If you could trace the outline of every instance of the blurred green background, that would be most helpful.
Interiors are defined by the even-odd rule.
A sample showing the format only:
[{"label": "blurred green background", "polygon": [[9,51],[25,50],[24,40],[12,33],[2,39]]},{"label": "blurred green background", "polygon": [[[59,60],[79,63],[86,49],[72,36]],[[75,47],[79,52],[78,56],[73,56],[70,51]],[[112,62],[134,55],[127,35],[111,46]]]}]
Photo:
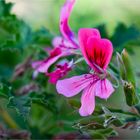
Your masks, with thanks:
[{"label": "blurred green background", "polygon": [[[108,25],[107,26],[111,34],[118,21],[119,22],[123,22],[127,25],[135,24],[140,27],[140,16],[140,0],[89,0],[77,0],[73,11],[70,20],[70,24],[75,31],[76,31],[81,27],[93,27],[99,25],[100,23],[104,23]],[[12,0],[5,0],[7,1],[16,3],[15,4],[12,11],[17,14],[20,18],[22,18],[28,22],[29,24],[35,28],[39,28],[41,26],[45,26],[55,33],[59,31],[58,28],[59,16],[60,8],[63,4],[65,0]]]}]

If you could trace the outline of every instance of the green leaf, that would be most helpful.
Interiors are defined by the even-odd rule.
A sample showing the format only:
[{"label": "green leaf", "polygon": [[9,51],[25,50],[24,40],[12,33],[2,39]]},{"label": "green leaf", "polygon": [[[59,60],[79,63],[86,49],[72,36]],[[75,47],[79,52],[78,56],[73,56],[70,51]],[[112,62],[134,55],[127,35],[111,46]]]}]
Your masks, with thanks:
[{"label": "green leaf", "polygon": [[1,31],[0,38],[0,42],[1,42],[0,46],[0,50],[5,50],[7,49],[12,51],[22,49],[26,46],[31,38],[31,30],[29,26],[23,21],[17,18],[16,15],[11,14],[11,9],[13,5],[12,3],[8,3],[4,0],[1,0],[0,3],[0,33]]},{"label": "green leaf", "polygon": [[3,97],[7,99],[11,96],[11,92],[13,91],[11,91],[12,89],[12,88],[8,83],[4,82],[0,82],[0,97]]},{"label": "green leaf", "polygon": [[116,119],[114,120],[110,123],[117,127],[123,126],[124,123],[122,123],[124,122],[119,119]]},{"label": "green leaf", "polygon": [[4,16],[8,16],[11,15],[10,11],[11,13],[11,9],[13,5],[12,3],[6,3],[6,0],[0,0],[0,17]]},{"label": "green leaf", "polygon": [[57,113],[57,108],[55,102],[55,97],[54,99],[55,96],[54,95],[42,93],[43,94],[33,93],[35,92],[31,93],[29,96],[31,97],[33,103],[37,104],[44,107],[52,112]]},{"label": "green leaf", "polygon": [[51,45],[51,40],[53,39],[53,35],[48,31],[50,30],[48,30],[44,27],[42,27],[42,28],[38,30],[33,33],[32,38],[31,44],[34,45],[32,44],[37,45],[42,45],[40,46],[47,45]]},{"label": "green leaf", "polygon": [[120,23],[121,24],[117,24],[119,25],[117,26],[113,35],[111,38],[111,40],[114,46],[119,52],[122,51],[123,48],[125,44],[129,42],[129,41],[138,40],[136,39],[140,38],[140,31],[134,26],[126,27],[124,24]]},{"label": "green leaf", "polygon": [[131,82],[123,81],[123,86],[126,99],[127,105],[132,106],[133,106],[139,103],[138,97],[137,97],[135,88],[133,84]]},{"label": "green leaf", "polygon": [[130,112],[126,112],[120,109],[116,109],[110,108],[109,109],[104,106],[102,106],[102,108],[105,114],[104,115],[105,119],[104,122],[104,126],[107,127],[112,124],[117,127],[119,127],[123,125],[125,121],[125,117],[124,116],[130,115],[134,116],[136,115]]},{"label": "green leaf", "polygon": [[104,135],[98,132],[90,132],[90,137],[91,135],[92,139],[94,139],[97,140],[95,139],[107,140]]},{"label": "green leaf", "polygon": [[31,38],[31,30],[28,25],[21,20],[17,19],[16,16],[10,16],[6,17],[0,18],[0,33],[1,31],[0,38],[1,43],[0,46],[0,50],[11,49],[11,51],[20,49],[20,50],[24,48],[27,45]]},{"label": "green leaf", "polygon": [[76,109],[80,107],[80,101],[79,101],[75,99],[69,99],[68,102],[72,107],[76,108]]},{"label": "green leaf", "polygon": [[17,113],[23,117],[25,120],[28,116],[31,108],[31,98],[26,96],[19,97],[15,97],[13,96],[9,98],[9,103],[8,101],[7,107],[12,108],[14,108],[17,112]]},{"label": "green leaf", "polygon": [[113,136],[117,136],[118,135],[116,131],[112,128],[106,128],[108,129],[104,129],[98,130],[99,133],[105,135],[107,137]]},{"label": "green leaf", "polygon": [[92,129],[98,130],[96,129],[101,129],[105,128],[103,124],[104,124],[105,117],[103,116],[89,116],[91,117],[87,117],[78,121],[79,122],[74,123],[73,127],[77,129],[83,130],[81,129],[89,129],[94,130]]},{"label": "green leaf", "polygon": [[99,29],[99,30],[103,38],[109,38],[108,32],[105,24],[102,24],[96,27]]}]

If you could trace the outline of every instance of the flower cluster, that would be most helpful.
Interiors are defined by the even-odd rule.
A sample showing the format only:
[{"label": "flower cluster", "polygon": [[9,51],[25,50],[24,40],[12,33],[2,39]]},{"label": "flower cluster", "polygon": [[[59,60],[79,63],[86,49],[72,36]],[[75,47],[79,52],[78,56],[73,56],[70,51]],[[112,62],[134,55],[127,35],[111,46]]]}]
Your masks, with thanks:
[{"label": "flower cluster", "polygon": [[[80,106],[79,112],[81,116],[87,116],[92,114],[94,110],[95,106],[95,96],[100,97],[98,98],[106,99],[110,97],[110,96],[114,91],[113,85],[111,83],[107,78],[107,68],[112,56],[113,51],[113,47],[111,42],[107,39],[101,38],[100,32],[97,29],[93,28],[83,28],[79,29],[77,39],[76,37],[69,26],[68,21],[70,15],[76,0],[66,0],[65,4],[64,5],[61,10],[60,19],[60,30],[62,34],[62,37],[57,37],[53,39],[52,43],[54,47],[50,52],[49,50],[49,56],[47,59],[39,61],[33,62],[32,65],[36,72],[40,72],[45,73],[45,75],[50,77],[49,81],[54,84],[56,84],[56,88],[59,94],[61,94],[67,97],[71,97],[81,92],[82,90],[81,104],[81,108]],[[66,75],[71,69],[72,71],[72,66],[75,64],[71,62],[66,62],[62,64],[56,64],[56,66],[55,70],[49,73],[48,71],[49,67],[55,63],[61,58],[63,58],[70,55],[76,55],[76,51],[80,50],[81,54],[84,58],[91,69],[92,70],[88,73],[81,75],[71,77],[71,78],[60,80],[59,79]]]}]

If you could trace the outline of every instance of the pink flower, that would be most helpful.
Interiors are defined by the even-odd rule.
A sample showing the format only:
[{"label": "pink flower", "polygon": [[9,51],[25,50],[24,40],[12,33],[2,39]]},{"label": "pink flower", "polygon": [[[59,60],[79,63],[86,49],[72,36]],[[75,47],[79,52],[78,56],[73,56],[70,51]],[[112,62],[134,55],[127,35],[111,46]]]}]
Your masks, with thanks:
[{"label": "pink flower", "polygon": [[43,60],[32,62],[32,66],[35,70],[35,73],[41,72],[42,73],[47,73],[50,66],[56,62],[56,61],[62,57],[67,56],[73,54],[74,50],[79,48],[75,40],[74,33],[73,33],[68,25],[68,20],[72,9],[75,2],[75,0],[67,0],[63,7],[62,6],[60,17],[60,30],[63,36],[64,37],[55,37],[52,42],[52,43],[54,47],[51,51],[49,50],[50,51],[46,50],[49,52],[49,57],[44,60]]},{"label": "pink flower", "polygon": [[52,64],[56,63],[56,61],[63,57],[67,56],[72,54],[75,49],[73,49],[73,45],[67,41],[60,37],[55,37],[52,42],[52,43],[54,47],[55,48],[51,50],[50,48],[48,49],[47,47],[46,51],[49,53],[49,57],[44,60],[43,60],[32,62],[32,66],[35,70],[36,72],[47,73],[49,68]]},{"label": "pink flower", "polygon": [[50,73],[46,73],[46,75],[50,77],[49,82],[53,84],[57,84],[56,83],[58,80],[59,79],[66,75],[71,69],[71,68],[73,64],[73,62],[69,62],[69,63],[66,62],[63,64],[56,65],[57,69],[56,67],[56,71],[55,69],[54,71]]},{"label": "pink flower", "polygon": [[108,79],[106,78],[107,74],[106,70],[112,56],[113,49],[112,44],[108,39],[102,39],[98,30],[96,29],[95,29],[84,28],[79,30],[78,36],[81,50],[84,57],[86,61],[89,65],[94,71],[94,73],[84,74],[79,76],[75,76],[67,79],[61,80],[58,81],[56,85],[57,91],[61,94],[67,97],[71,97],[75,95],[76,95],[83,90],[81,100],[81,106],[79,110],[80,115],[83,116],[87,116],[92,114],[94,110],[95,106],[95,96],[105,99],[109,98],[110,96],[114,91],[114,89],[112,85]]}]

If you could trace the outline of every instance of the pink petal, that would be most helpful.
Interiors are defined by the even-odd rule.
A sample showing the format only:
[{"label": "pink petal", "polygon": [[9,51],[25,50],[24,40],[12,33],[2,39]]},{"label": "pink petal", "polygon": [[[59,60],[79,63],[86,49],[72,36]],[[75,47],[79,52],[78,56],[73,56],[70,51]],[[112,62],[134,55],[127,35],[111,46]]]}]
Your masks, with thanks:
[{"label": "pink petal", "polygon": [[[42,73],[46,73],[51,65],[57,61],[61,56],[62,58],[62,55],[57,55],[59,56],[56,56],[52,58],[47,59],[42,61],[42,63],[36,67],[36,69],[37,71]],[[34,61],[34,63],[35,63],[35,62]]]},{"label": "pink petal", "polygon": [[68,20],[70,16],[72,10],[75,2],[77,0],[67,0],[63,7],[62,6],[60,17],[60,30],[62,34],[64,37],[65,38],[71,42],[77,49],[78,47],[78,46],[75,40],[75,36],[73,32],[71,30],[68,24]]},{"label": "pink petal", "polygon": [[40,65],[42,64],[42,60],[38,61],[35,61],[31,63],[32,68],[35,69]]},{"label": "pink petal", "polygon": [[60,77],[61,79],[61,75],[57,72],[53,72],[45,75],[48,76],[49,76],[49,82],[53,84],[57,84],[55,83],[57,82]]},{"label": "pink petal", "polygon": [[78,33],[78,37],[80,45],[81,50],[88,64],[92,67],[93,67],[93,65],[90,61],[88,57],[88,54],[86,52],[87,42],[90,37],[100,38],[98,39],[102,38],[100,37],[100,33],[97,29],[91,28],[81,28]]},{"label": "pink petal", "polygon": [[109,40],[105,39],[101,39],[93,37],[90,37],[89,39],[88,37],[87,46],[85,46],[85,50],[87,55],[88,61],[90,61],[90,63],[94,66],[92,67],[96,67],[94,65],[94,63],[99,66],[105,70],[107,67],[109,63],[112,56],[113,50],[112,44]]},{"label": "pink petal", "polygon": [[80,115],[83,116],[87,116],[92,114],[94,110],[95,106],[95,100],[94,89],[94,85],[89,85],[83,92],[81,99],[81,106],[79,110]]},{"label": "pink petal", "polygon": [[67,97],[71,97],[77,94],[83,89],[89,85],[92,80],[92,78],[90,74],[83,74],[85,75],[78,76],[74,76],[74,77],[62,80],[59,80],[56,85],[56,88],[59,94],[61,94]]},{"label": "pink petal", "polygon": [[57,84],[56,83],[58,80],[66,75],[67,75],[67,74],[71,69],[71,65],[72,67],[71,62],[67,63],[66,61],[64,64],[60,64],[56,66],[56,68],[53,72],[49,73],[46,73],[46,76],[49,76],[49,82],[53,84]]},{"label": "pink petal", "polygon": [[48,46],[49,47],[45,47],[44,50],[45,51],[49,54],[51,53],[52,49],[52,48]]},{"label": "pink petal", "polygon": [[52,44],[54,47],[58,47],[62,44],[63,40],[63,38],[59,36],[58,36],[54,38],[53,37]]},{"label": "pink petal", "polygon": [[74,47],[72,43],[59,36],[57,37],[56,37],[52,40],[52,44],[54,47],[58,47],[63,49],[64,50],[65,49],[69,51],[70,51],[69,48],[73,49]]},{"label": "pink petal", "polygon": [[50,58],[53,58],[54,57],[62,54],[62,49],[59,47],[57,47],[53,49],[50,53]]},{"label": "pink petal", "polygon": [[37,70],[36,71],[44,73],[48,73],[47,72],[50,66],[56,62],[59,58],[67,55],[67,52],[64,52],[60,49],[62,48],[57,47],[55,48],[50,52],[50,56],[46,59],[41,61],[33,62],[32,65],[33,68]]},{"label": "pink petal", "polygon": [[106,79],[102,80],[97,81],[96,85],[95,83],[95,95],[103,99],[106,99],[110,97],[110,96],[114,91],[114,89],[110,81]]}]

